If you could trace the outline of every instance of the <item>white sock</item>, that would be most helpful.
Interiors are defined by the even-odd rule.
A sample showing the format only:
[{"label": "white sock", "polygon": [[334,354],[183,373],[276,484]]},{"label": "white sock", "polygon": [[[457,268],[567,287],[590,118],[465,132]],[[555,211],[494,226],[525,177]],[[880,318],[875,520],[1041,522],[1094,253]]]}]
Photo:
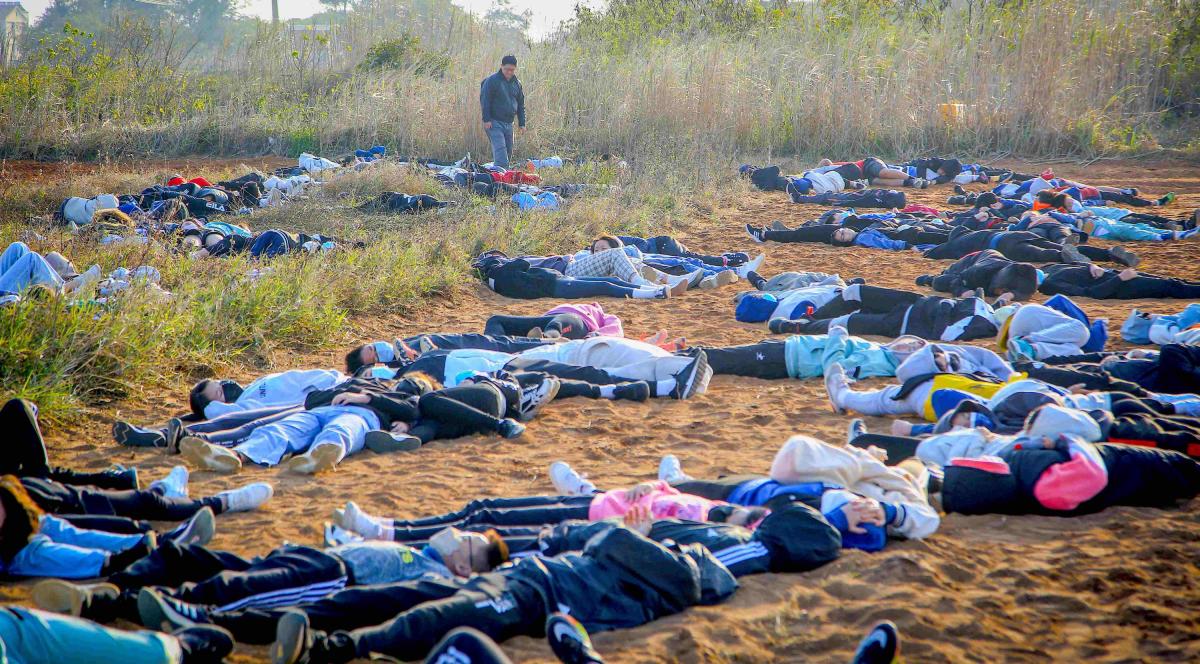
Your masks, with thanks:
[{"label": "white sock", "polygon": [[656,381],[656,397],[664,397],[669,396],[676,386],[676,382],[674,378],[670,378],[662,380]]},{"label": "white sock", "polygon": [[842,290],[842,296],[843,300],[861,302],[860,284],[853,284]]},{"label": "white sock", "polygon": [[363,512],[355,503],[351,502],[346,505],[345,511],[347,519],[352,527],[351,529],[369,539],[378,539],[382,537],[383,525],[381,521],[364,512]]},{"label": "white sock", "polygon": [[615,385],[598,385],[600,397],[606,399],[613,399],[615,395]]},{"label": "white sock", "polygon": [[633,299],[656,299],[662,291],[660,287],[651,288],[647,287],[639,288],[633,291]]}]

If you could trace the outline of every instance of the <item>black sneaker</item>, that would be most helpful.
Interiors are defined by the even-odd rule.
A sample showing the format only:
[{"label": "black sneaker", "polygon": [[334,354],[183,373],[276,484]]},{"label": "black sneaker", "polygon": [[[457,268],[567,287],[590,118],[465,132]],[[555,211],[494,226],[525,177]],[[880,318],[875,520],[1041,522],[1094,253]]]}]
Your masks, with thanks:
[{"label": "black sneaker", "polygon": [[847,443],[851,444],[860,436],[865,435],[868,431],[865,423],[862,418],[854,418],[849,423],[847,431]]},{"label": "black sneaker", "polygon": [[643,402],[649,399],[651,395],[650,385],[645,381],[634,381],[636,382],[621,383],[614,386],[613,400],[629,400]]},{"label": "black sneaker", "polygon": [[952,195],[947,198],[947,205],[967,205],[966,195]]},{"label": "black sneaker", "polygon": [[522,423],[510,418],[501,419],[497,432],[503,437],[507,439],[517,438],[525,432],[526,428]]},{"label": "black sneaker", "polygon": [[522,422],[531,421],[544,406],[554,400],[561,387],[560,381],[553,377],[547,377],[539,383],[522,389],[520,398],[518,420]]},{"label": "black sneaker", "polygon": [[899,661],[900,653],[900,639],[896,626],[889,621],[884,621],[875,626],[861,641],[851,664],[892,664]]},{"label": "black sneaker", "polygon": [[711,375],[711,371],[708,366],[706,353],[699,349],[692,349],[686,352],[694,359],[681,371],[673,376],[676,383],[675,387],[671,392],[670,397],[677,399],[687,399],[704,390]]},{"label": "black sneaker", "polygon": [[548,643],[558,659],[565,664],[603,664],[603,660],[599,654],[594,648],[584,627],[575,618],[563,613],[553,613],[547,619],[545,629]]},{"label": "black sneaker", "polygon": [[111,430],[114,439],[119,445],[130,447],[159,448],[166,447],[166,440],[161,432],[152,430],[142,429],[124,421],[115,421]]},{"label": "black sneaker", "polygon": [[764,229],[758,228],[746,223],[745,229],[750,238],[757,243],[762,243],[765,241],[763,237]]},{"label": "black sneaker", "polygon": [[405,451],[413,451],[420,448],[422,443],[419,438],[406,434],[402,434],[379,430],[374,430],[367,433],[364,441],[365,447],[375,453],[382,454]]},{"label": "black sneaker", "polygon": [[916,285],[920,286],[931,287],[933,282],[934,276],[932,275],[923,275],[917,277],[915,281]]},{"label": "black sneaker", "polygon": [[235,642],[232,634],[223,628],[213,625],[195,625],[176,630],[172,634],[179,643],[182,653],[181,661],[185,664],[219,664],[232,652]]},{"label": "black sneaker", "polygon": [[204,607],[173,598],[154,588],[142,588],[138,594],[137,605],[139,616],[143,625],[154,630],[167,631],[188,627],[209,622],[207,612]]},{"label": "black sneaker", "polygon": [[270,647],[269,654],[272,664],[295,664],[306,660],[313,643],[313,636],[306,613],[295,610],[285,611],[277,624],[276,640]]},{"label": "black sneaker", "polygon": [[1132,252],[1120,246],[1118,246],[1111,249],[1110,252],[1116,261],[1128,267],[1136,268],[1142,260]]},{"label": "black sneaker", "polygon": [[167,423],[166,440],[166,446],[169,454],[179,454],[179,443],[181,439],[185,434],[185,426],[180,418],[170,418]]},{"label": "black sneaker", "polygon": [[768,323],[769,331],[773,334],[799,334],[801,325],[803,321],[799,320],[791,320],[781,317],[771,319]]},{"label": "black sneaker", "polygon": [[965,196],[969,193],[959,184],[955,184],[953,189],[956,195]]}]

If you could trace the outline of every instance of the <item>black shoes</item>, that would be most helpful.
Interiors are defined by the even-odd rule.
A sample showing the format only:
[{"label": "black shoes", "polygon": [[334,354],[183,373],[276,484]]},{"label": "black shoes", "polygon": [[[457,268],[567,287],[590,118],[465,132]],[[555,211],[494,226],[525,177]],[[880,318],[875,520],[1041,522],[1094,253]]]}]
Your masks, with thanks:
[{"label": "black shoes", "polygon": [[419,438],[411,435],[379,430],[373,430],[366,434],[364,443],[366,448],[376,453],[381,454],[405,451],[413,451],[420,448],[422,443]]},{"label": "black shoes", "polygon": [[799,320],[791,320],[784,318],[773,318],[768,323],[769,331],[773,334],[800,334],[801,328],[803,321]]},{"label": "black shoes", "polygon": [[235,643],[232,635],[226,629],[213,625],[195,625],[180,629],[172,633],[179,643],[182,653],[181,664],[219,664],[232,652]]},{"label": "black shoes", "polygon": [[706,353],[697,348],[686,351],[680,355],[693,357],[692,361],[682,370],[673,376],[676,384],[670,395],[673,399],[686,399],[705,391],[712,374],[711,370],[708,365]]},{"label": "black shoes", "polygon": [[545,627],[548,642],[552,650],[558,659],[565,664],[603,664],[603,660],[592,644],[589,636],[583,626],[575,619],[565,613],[554,613],[548,617]]},{"label": "black shoes", "polygon": [[119,445],[130,447],[159,448],[167,446],[166,439],[160,431],[142,429],[124,421],[115,421],[111,430],[114,439]]},{"label": "black shoes", "polygon": [[876,626],[862,639],[851,664],[892,664],[899,661],[900,653],[900,640],[896,626],[889,621],[884,621]]},{"label": "black shoes", "polygon": [[636,382],[621,383],[614,385],[613,400],[627,400],[643,402],[649,399],[651,395],[650,385],[645,381],[634,381]]}]

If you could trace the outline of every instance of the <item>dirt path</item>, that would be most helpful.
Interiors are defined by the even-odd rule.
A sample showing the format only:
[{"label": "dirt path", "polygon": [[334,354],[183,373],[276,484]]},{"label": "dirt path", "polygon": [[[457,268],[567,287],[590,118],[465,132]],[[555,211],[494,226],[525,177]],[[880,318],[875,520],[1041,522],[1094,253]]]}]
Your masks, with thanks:
[{"label": "dirt path", "polygon": [[[899,624],[910,661],[1196,661],[1200,656],[1200,511],[1195,503],[1179,511],[1121,508],[1078,519],[950,516],[936,535],[926,541],[893,543],[881,554],[851,553],[812,573],[746,578],[740,592],[725,605],[694,610],[630,631],[596,635],[597,648],[612,662],[845,662],[865,629],[884,617]],[[766,470],[779,445],[796,431],[840,441],[848,419],[831,413],[821,383],[717,377],[706,395],[687,401],[655,400],[646,404],[574,400],[551,405],[520,440],[477,437],[435,443],[416,453],[380,456],[365,452],[322,478],[297,478],[262,469],[246,469],[237,481],[271,480],[277,497],[260,512],[222,517],[214,545],[245,554],[263,553],[284,540],[315,544],[331,508],[351,498],[372,512],[407,518],[445,510],[473,498],[551,492],[545,468],[553,459],[566,459],[603,487],[621,487],[652,477],[662,454],[677,453],[686,471],[697,477]],[[767,251],[766,274],[801,268],[865,277],[878,285],[911,288],[915,277],[943,266],[910,253],[804,245],[754,245],[740,228],[745,223],[766,224],[778,218],[792,225],[814,217],[821,209],[787,203],[782,194],[755,194],[735,209],[718,213],[718,225],[702,220],[673,230],[689,245],[704,251]],[[715,291],[696,291],[666,302],[605,301],[604,308],[621,316],[630,337],[665,329],[703,344],[747,343],[766,337],[764,327],[733,322],[731,299],[740,284]],[[106,433],[114,417],[152,423],[185,408],[186,384],[167,394],[146,394],[75,430],[50,432],[54,462],[95,469],[114,462],[139,464],[146,478],[161,476],[177,459],[116,448]],[[428,331],[476,331],[490,313],[538,314],[549,301],[512,301],[475,286],[446,303],[432,304],[418,320],[386,316],[359,322],[364,340]],[[1103,163],[1086,168],[1055,166],[1061,175],[1141,187],[1148,194],[1174,190],[1183,194],[1170,211],[1176,215],[1200,207],[1200,168],[1173,164],[1142,165]],[[1137,246],[1145,271],[1200,279],[1200,241]],[[1132,308],[1175,311],[1187,302],[1079,302],[1090,315],[1108,317],[1117,328]],[[550,662],[550,652],[540,640],[519,637],[504,646],[517,662]],[[341,354],[330,351],[311,357],[279,357],[279,366],[337,366]],[[192,492],[199,495],[227,486],[230,480],[196,472]],[[912,195],[913,202],[944,203],[947,187]],[[26,600],[29,583],[4,586],[3,599]],[[266,653],[262,648],[239,648],[235,661],[258,661]],[[887,420],[868,417],[870,428],[884,430]]]}]

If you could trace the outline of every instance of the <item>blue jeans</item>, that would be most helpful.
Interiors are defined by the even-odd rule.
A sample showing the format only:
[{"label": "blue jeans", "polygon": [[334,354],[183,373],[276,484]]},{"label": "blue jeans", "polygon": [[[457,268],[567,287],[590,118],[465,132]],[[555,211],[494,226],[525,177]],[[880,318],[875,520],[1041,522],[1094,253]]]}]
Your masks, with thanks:
[{"label": "blue jeans", "polygon": [[611,277],[564,277],[558,279],[555,285],[553,296],[557,298],[574,299],[602,297],[629,298],[633,297],[633,291],[638,289],[636,285]]},{"label": "blue jeans", "polygon": [[60,291],[64,283],[62,279],[39,253],[31,251],[23,242],[13,242],[0,256],[0,292],[19,293],[31,286],[41,284],[49,287],[55,291]]},{"label": "blue jeans", "polygon": [[61,664],[92,664],[96,662],[127,662],[131,664],[171,664],[181,661],[181,653],[178,641],[170,635],[148,631],[135,632],[112,629],[84,619],[16,607],[0,608],[0,662],[55,662]]},{"label": "blue jeans", "polygon": [[493,162],[495,166],[507,169],[510,163],[510,158],[513,152],[513,124],[493,120],[491,128],[486,131],[491,144],[493,156]]},{"label": "blue jeans", "polygon": [[343,458],[363,449],[366,432],[380,428],[379,417],[372,411],[357,406],[326,406],[294,413],[257,429],[242,443],[233,448],[255,463],[271,466],[279,464],[286,454],[301,454],[320,444],[333,443],[343,447]]}]

